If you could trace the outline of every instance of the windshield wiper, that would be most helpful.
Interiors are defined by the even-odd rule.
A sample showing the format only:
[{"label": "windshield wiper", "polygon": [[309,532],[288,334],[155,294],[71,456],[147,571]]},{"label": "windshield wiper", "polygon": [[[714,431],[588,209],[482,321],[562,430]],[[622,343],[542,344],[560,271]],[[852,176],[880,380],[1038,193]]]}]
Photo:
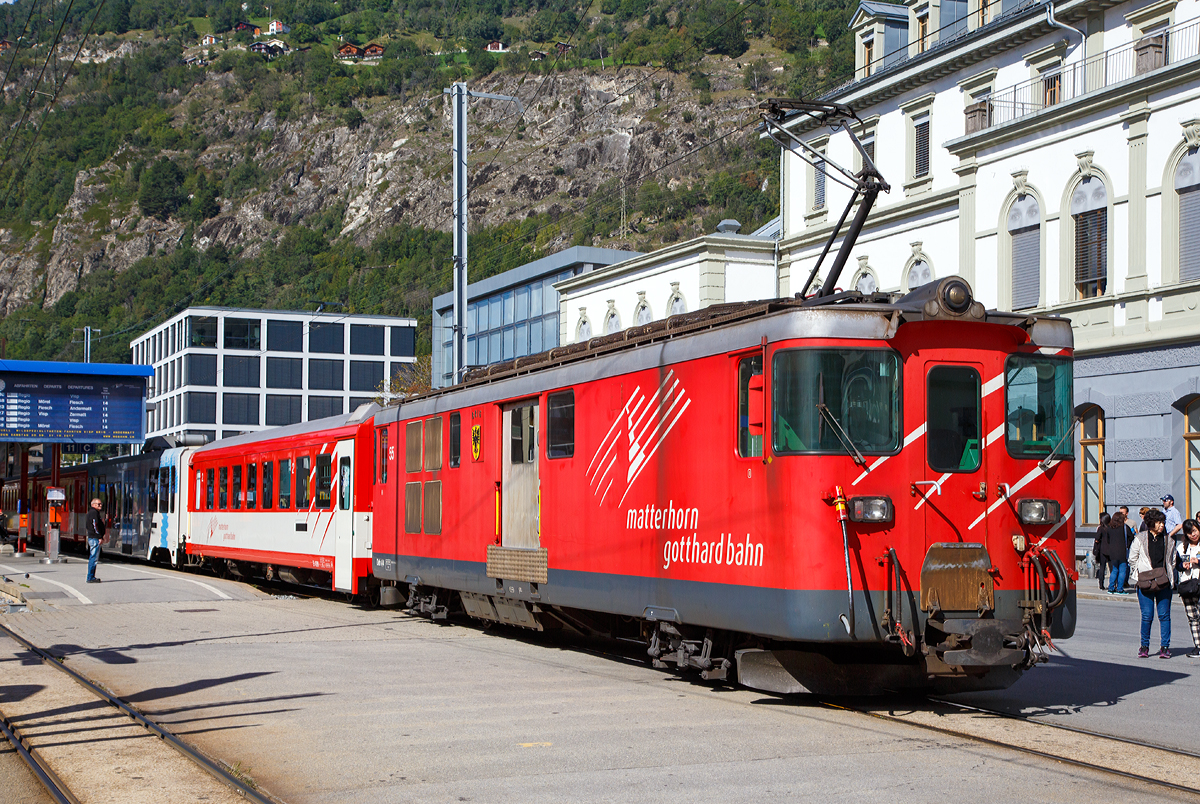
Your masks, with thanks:
[{"label": "windshield wiper", "polygon": [[1039,466],[1044,470],[1049,467],[1050,464],[1055,457],[1059,449],[1074,432],[1081,421],[1081,417],[1074,417],[1072,425],[1060,440],[1054,446],[1049,454],[1043,460],[1039,462]]},{"label": "windshield wiper", "polygon": [[822,416],[826,418],[830,423],[843,447],[847,452],[854,459],[855,463],[861,466],[866,466],[866,459],[853,443],[844,429],[833,414],[832,414],[824,403],[817,403],[816,406]]}]

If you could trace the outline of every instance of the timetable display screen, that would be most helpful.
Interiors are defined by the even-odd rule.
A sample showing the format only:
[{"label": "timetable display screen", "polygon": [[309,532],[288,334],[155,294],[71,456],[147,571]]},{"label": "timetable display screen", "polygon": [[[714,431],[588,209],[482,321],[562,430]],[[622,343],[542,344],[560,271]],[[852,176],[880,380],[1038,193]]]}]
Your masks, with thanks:
[{"label": "timetable display screen", "polygon": [[0,440],[24,442],[45,441],[76,443],[137,442],[144,440],[144,422],[146,379],[138,377],[109,377],[65,374],[54,377],[14,372],[0,372]]}]

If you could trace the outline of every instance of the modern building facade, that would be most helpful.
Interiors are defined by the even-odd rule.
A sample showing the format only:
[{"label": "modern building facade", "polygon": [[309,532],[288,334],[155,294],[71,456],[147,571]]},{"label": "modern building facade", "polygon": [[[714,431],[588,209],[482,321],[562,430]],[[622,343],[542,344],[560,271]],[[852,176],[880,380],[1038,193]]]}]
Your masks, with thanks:
[{"label": "modern building facade", "polygon": [[[841,286],[904,292],[951,273],[965,277],[988,307],[1062,314],[1072,320],[1076,343],[1075,412],[1081,418],[1075,464],[1079,492],[1074,517],[1081,531],[1095,526],[1101,512],[1119,505],[1155,505],[1169,491],[1189,513],[1200,509],[1200,224],[1200,6],[1197,0],[1022,2],[1018,0],[908,0],[900,5],[863,1],[851,25],[858,44],[855,78],[825,97],[851,106],[861,120],[853,129],[892,188],[876,207],[853,252]],[[789,151],[782,160],[781,291],[789,293],[811,269],[849,193]],[[861,160],[846,134],[816,127],[811,118],[797,115],[788,124],[808,145],[846,167],[857,168]]]},{"label": "modern building facade", "polygon": [[[560,342],[559,296],[554,283],[592,271],[641,254],[637,252],[587,247],[573,247],[494,276],[468,284],[466,323],[467,336],[466,365],[478,367],[537,353],[558,346]],[[432,375],[434,388],[452,384],[453,292],[434,297],[432,316]]]},{"label": "modern building facade", "polygon": [[406,363],[415,363],[416,319],[396,317],[209,307],[191,307],[132,341],[133,362],[151,365],[156,369],[148,390],[147,436],[197,434],[209,440],[346,413],[378,396],[383,383]]}]

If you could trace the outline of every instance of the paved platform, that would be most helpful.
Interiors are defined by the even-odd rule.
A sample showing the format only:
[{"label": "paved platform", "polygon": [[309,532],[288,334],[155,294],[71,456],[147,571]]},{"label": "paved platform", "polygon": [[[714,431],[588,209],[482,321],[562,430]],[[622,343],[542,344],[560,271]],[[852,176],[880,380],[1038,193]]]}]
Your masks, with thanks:
[{"label": "paved platform", "polygon": [[32,611],[41,611],[98,604],[256,599],[270,596],[249,585],[122,559],[102,558],[96,573],[101,583],[86,584],[87,560],[83,557],[67,554],[65,563],[41,564],[42,551],[30,551],[24,556],[0,555],[0,592],[9,595],[19,594]]},{"label": "paved platform", "polygon": [[[1162,790],[972,742],[826,708],[804,695],[784,699],[738,688],[707,685],[650,669],[636,647],[614,653],[612,643],[572,642],[545,635],[434,623],[395,611],[367,611],[331,600],[265,598],[259,595],[200,600],[201,589],[191,599],[63,606],[2,617],[5,623],[154,715],[210,755],[238,766],[264,790],[292,804],[335,802],[713,800],[759,803],[765,799],[818,798],[824,801],[974,799],[985,784],[990,801],[1165,800]],[[1080,636],[1064,645],[1067,655],[1028,674],[1017,686],[987,702],[1139,736],[1195,744],[1200,703],[1195,686],[1200,663],[1135,659],[1138,610],[1118,601],[1082,601]]]}]

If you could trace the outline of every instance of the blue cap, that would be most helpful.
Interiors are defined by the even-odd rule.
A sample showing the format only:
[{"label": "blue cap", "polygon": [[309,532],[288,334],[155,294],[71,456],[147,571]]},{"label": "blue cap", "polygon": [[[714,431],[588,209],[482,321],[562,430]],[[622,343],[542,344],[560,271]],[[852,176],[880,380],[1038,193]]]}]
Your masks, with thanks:
[{"label": "blue cap", "polygon": [[1173,503],[1175,502],[1174,498],[1171,494],[1167,494],[1160,498],[1162,502],[1170,501]]}]

